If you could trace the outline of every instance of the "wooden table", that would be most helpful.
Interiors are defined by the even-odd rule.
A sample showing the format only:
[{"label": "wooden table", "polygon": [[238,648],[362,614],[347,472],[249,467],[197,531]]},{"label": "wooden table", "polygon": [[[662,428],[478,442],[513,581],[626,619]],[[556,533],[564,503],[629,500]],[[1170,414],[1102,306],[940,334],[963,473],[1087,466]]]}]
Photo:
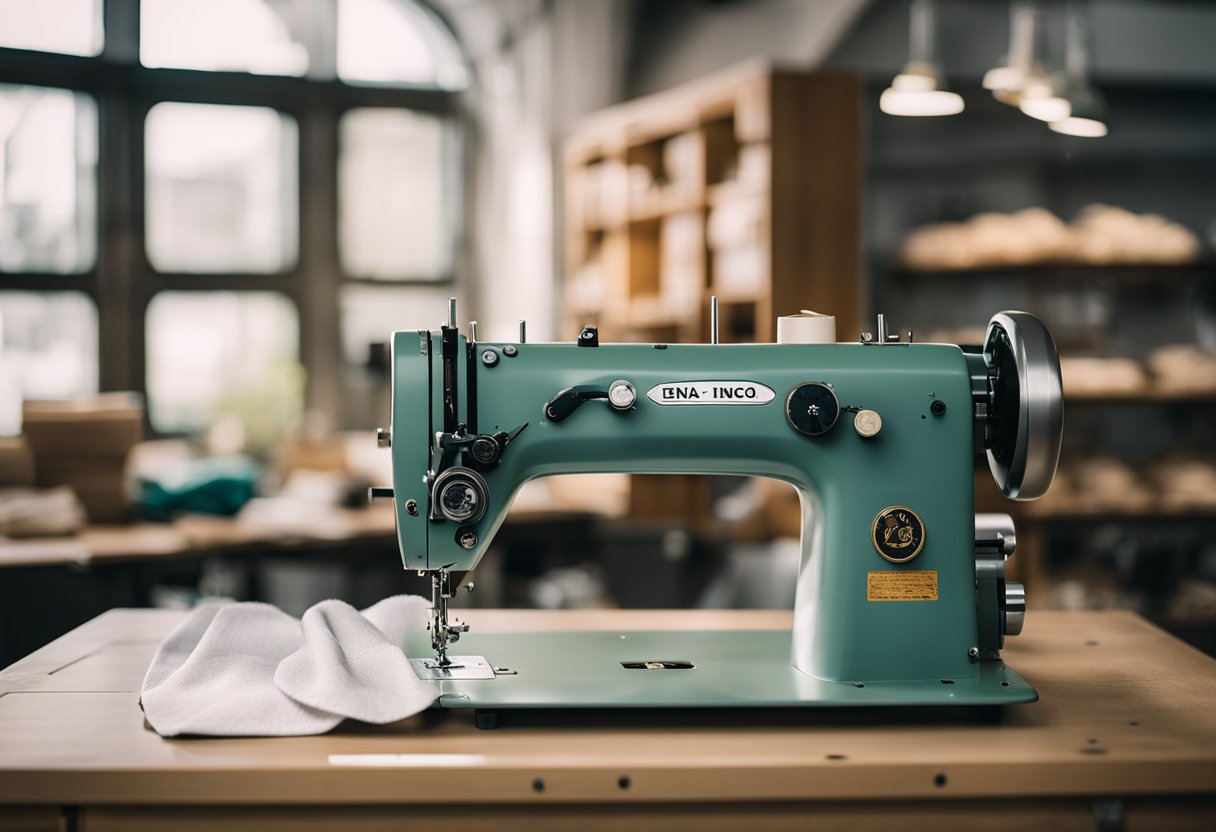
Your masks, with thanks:
[{"label": "wooden table", "polygon": [[13,539],[0,538],[0,568],[61,565],[87,566],[155,559],[188,557],[219,550],[234,550],[271,545],[281,548],[325,543],[330,544],[371,539],[393,539],[395,534],[394,517],[391,506],[374,505],[367,508],[336,510],[325,513],[325,523],[296,528],[244,522],[235,518],[204,515],[186,515],[168,523],[141,522],[124,525],[91,525],[75,535],[49,538]]},{"label": "wooden table", "polygon": [[[204,562],[219,558],[237,567],[256,584],[257,564],[265,559],[301,559],[328,558],[346,565],[356,562],[381,562],[391,568],[397,547],[392,506],[374,505],[363,509],[326,511],[322,521],[293,526],[252,523],[229,517],[187,515],[165,524],[147,523],[89,526],[76,535],[50,538],[11,539],[0,537],[0,668],[70,629],[115,606],[150,606],[152,588],[158,584],[191,585]],[[396,585],[387,592],[402,591]]]},{"label": "wooden table", "polygon": [[[1128,612],[1035,612],[1007,651],[1008,660],[1042,693],[1040,703],[1008,708],[989,723],[876,712],[846,714],[676,713],[627,717],[592,713],[478,732],[469,713],[430,713],[387,727],[345,724],[329,735],[303,738],[163,740],[144,726],[136,692],[156,644],[182,615],[174,612],[112,610],[0,673],[0,829],[140,830],[226,828],[378,830],[416,828],[636,829],[651,827],[680,830],[803,829],[814,823],[853,829],[1216,829],[1216,663]],[[468,611],[471,625],[503,632],[550,628],[585,629],[777,628],[790,626],[789,612]]]}]

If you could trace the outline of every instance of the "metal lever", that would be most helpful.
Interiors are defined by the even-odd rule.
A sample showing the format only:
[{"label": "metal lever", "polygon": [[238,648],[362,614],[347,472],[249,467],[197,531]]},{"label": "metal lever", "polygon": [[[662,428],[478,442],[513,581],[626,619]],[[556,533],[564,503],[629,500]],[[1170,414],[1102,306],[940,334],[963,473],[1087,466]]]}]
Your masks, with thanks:
[{"label": "metal lever", "polygon": [[623,380],[615,380],[605,389],[595,385],[581,385],[564,388],[545,404],[544,413],[547,419],[554,422],[560,422],[567,418],[585,402],[595,399],[607,399],[612,408],[618,411],[632,410],[636,401],[636,390],[630,382]]}]

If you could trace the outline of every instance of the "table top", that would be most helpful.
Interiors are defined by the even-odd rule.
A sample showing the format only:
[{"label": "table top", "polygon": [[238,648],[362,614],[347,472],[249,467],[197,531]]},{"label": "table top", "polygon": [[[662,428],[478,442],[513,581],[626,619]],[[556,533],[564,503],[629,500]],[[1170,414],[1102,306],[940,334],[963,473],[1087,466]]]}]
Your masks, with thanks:
[{"label": "table top", "polygon": [[[330,509],[309,518],[295,518],[290,522],[254,522],[237,518],[198,514],[184,515],[168,523],[138,522],[127,524],[90,525],[74,536],[11,539],[0,536],[0,569],[7,567],[53,566],[74,564],[82,566],[188,556],[219,551],[242,551],[265,552],[268,545],[284,549],[299,546],[395,539],[395,518],[391,504],[375,504],[356,509]],[[533,523],[587,521],[597,515],[581,510],[540,510],[515,508],[504,521],[507,528]]]},{"label": "table top", "polygon": [[128,524],[90,525],[74,536],[11,539],[0,537],[0,567],[46,566],[70,564],[87,565],[191,555],[200,552],[251,547],[264,551],[267,544],[285,547],[297,544],[392,537],[395,532],[395,521],[391,506],[375,505],[366,508],[328,510],[316,519],[291,525],[247,522],[235,518],[196,514],[183,516],[168,523],[139,522]]},{"label": "table top", "polygon": [[[387,727],[347,723],[325,736],[296,738],[163,740],[145,726],[137,701],[139,685],[157,643],[183,616],[182,612],[114,609],[0,672],[0,805],[25,804],[412,803],[459,802],[769,800],[946,797],[1216,794],[1216,662],[1127,612],[1031,612],[1024,635],[1011,639],[1005,658],[1042,694],[1039,703],[1005,708],[996,721],[973,721],[877,712],[769,714],[753,711],[632,715],[585,713],[479,732],[468,712],[431,712]],[[503,632],[546,630],[787,629],[792,616],[786,611],[469,611],[461,614],[474,628]]]}]

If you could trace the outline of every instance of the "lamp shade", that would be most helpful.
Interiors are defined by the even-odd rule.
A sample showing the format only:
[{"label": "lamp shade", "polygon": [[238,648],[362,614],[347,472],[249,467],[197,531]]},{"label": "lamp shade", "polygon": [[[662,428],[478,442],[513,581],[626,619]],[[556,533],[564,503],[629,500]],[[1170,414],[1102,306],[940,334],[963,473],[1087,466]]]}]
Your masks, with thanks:
[{"label": "lamp shade", "polygon": [[964,101],[960,95],[941,88],[938,71],[930,64],[915,62],[907,65],[901,73],[894,78],[890,86],[880,96],[879,106],[883,113],[898,116],[943,116],[956,114],[964,110]]},{"label": "lamp shade", "polygon": [[1012,106],[1019,106],[1027,80],[1039,72],[1038,68],[1034,67],[1028,70],[1025,66],[1010,64],[990,68],[983,77],[982,86],[991,92],[996,100]]},{"label": "lamp shade", "polygon": [[1071,104],[1070,113],[1067,117],[1049,122],[1049,127],[1052,131],[1067,135],[1089,138],[1097,138],[1107,135],[1108,129],[1105,118],[1105,103],[1097,90],[1087,84],[1080,84],[1069,91],[1069,99]]},{"label": "lamp shade", "polygon": [[1065,93],[1063,81],[1058,75],[1043,73],[1026,78],[1018,107],[1025,115],[1047,122],[1059,121],[1068,118],[1071,113],[1071,104]]}]

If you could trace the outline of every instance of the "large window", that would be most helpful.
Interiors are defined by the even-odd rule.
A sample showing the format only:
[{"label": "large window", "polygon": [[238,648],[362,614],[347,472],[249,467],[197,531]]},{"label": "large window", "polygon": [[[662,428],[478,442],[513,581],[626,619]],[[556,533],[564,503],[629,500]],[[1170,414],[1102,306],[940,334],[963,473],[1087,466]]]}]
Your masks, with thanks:
[{"label": "large window", "polygon": [[0,0],[0,46],[82,56],[96,56],[101,52],[103,36],[102,17],[102,0]]},{"label": "large window", "polygon": [[91,97],[66,90],[33,86],[0,84],[0,272],[82,273],[93,267],[96,250],[96,197],[97,129],[96,107]]},{"label": "large window", "polygon": [[147,114],[145,139],[146,247],[152,266],[160,272],[245,273],[277,273],[291,268],[297,260],[298,140],[295,120],[270,108],[168,102],[155,105]]},{"label": "large window", "polygon": [[461,208],[459,94],[471,77],[454,37],[430,7],[412,0],[192,0],[0,0],[0,401],[0,435],[11,432],[21,398],[67,396],[109,388],[146,392],[152,427],[163,432],[194,431],[234,414],[261,431],[298,422],[306,406],[335,412],[343,399],[344,367],[371,362],[392,329],[433,317],[452,287]]}]

